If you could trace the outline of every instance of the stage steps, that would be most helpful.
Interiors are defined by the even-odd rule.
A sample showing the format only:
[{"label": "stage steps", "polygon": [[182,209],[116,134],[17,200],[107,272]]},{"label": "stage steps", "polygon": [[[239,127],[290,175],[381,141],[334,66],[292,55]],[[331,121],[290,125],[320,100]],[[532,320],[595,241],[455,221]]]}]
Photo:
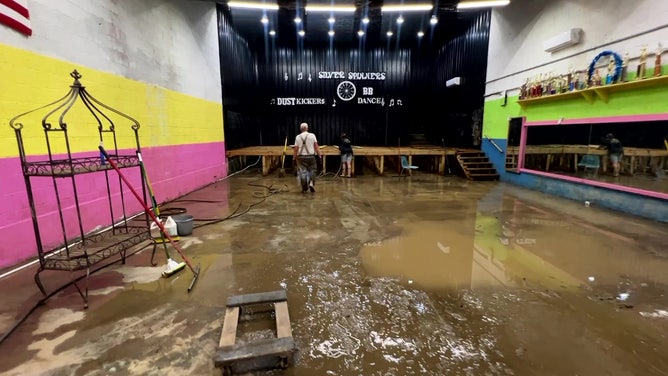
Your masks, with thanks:
[{"label": "stage steps", "polygon": [[457,160],[461,167],[467,179],[476,181],[489,180],[498,180],[499,175],[486,155],[482,152],[470,152],[457,151],[456,156]]}]

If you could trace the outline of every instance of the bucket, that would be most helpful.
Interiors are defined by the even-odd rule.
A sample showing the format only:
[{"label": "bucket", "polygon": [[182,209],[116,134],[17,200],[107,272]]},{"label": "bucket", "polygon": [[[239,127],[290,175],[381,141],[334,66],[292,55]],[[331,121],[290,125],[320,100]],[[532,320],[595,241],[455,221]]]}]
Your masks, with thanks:
[{"label": "bucket", "polygon": [[177,231],[179,236],[184,236],[191,235],[193,230],[193,222],[194,220],[192,215],[184,214],[180,214],[175,216],[174,214],[173,219],[176,223]]}]

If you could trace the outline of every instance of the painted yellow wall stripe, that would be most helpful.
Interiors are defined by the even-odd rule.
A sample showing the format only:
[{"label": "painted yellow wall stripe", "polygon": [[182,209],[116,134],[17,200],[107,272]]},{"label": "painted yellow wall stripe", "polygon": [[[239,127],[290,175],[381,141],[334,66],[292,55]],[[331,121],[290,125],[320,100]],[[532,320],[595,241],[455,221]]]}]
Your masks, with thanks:
[{"label": "painted yellow wall stripe", "polygon": [[[17,156],[18,152],[14,132],[9,126],[10,119],[18,114],[57,100],[65,95],[73,81],[69,74],[76,68],[82,75],[81,82],[96,99],[135,118],[142,125],[139,133],[141,146],[166,146],[224,141],[222,113],[222,104],[190,96],[150,84],[136,81],[9,46],[0,44],[0,73],[2,87],[0,91],[0,158]],[[79,100],[66,117],[73,152],[97,150],[98,142],[97,123]],[[39,116],[29,116],[23,119],[24,127],[23,133],[27,154],[44,154],[46,150],[41,119],[47,112],[38,110]],[[129,122],[121,117],[112,117],[116,124],[120,148],[134,148],[134,141]],[[54,137],[54,152],[59,153],[65,151],[64,144]],[[57,124],[57,116],[52,122]]]}]

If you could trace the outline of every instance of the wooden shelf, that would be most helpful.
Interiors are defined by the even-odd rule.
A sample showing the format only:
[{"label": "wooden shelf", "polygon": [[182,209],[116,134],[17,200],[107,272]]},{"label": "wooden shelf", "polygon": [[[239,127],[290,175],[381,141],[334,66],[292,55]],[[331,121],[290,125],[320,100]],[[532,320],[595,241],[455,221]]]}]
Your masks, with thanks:
[{"label": "wooden shelf", "polygon": [[668,84],[668,74],[667,76],[651,77],[617,84],[593,87],[582,90],[577,90],[564,93],[519,100],[516,102],[524,109],[530,105],[555,101],[558,101],[575,98],[583,98],[589,103],[593,103],[598,98],[607,104],[610,93],[631,90],[648,87],[659,86]]}]

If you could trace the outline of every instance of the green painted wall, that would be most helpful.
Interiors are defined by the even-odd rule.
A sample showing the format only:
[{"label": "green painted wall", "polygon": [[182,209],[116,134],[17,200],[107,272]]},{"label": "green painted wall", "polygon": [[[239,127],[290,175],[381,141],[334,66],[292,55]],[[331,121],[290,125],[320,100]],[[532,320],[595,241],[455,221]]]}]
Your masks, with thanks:
[{"label": "green painted wall", "polygon": [[668,113],[668,80],[662,80],[654,86],[611,92],[607,103],[596,97],[590,104],[581,96],[575,96],[558,100],[529,103],[524,110],[517,102],[518,96],[509,97],[504,107],[502,99],[485,101],[483,123],[483,135],[495,139],[507,139],[508,117],[526,117],[527,121],[552,120],[562,118],[583,118],[611,116]]}]

